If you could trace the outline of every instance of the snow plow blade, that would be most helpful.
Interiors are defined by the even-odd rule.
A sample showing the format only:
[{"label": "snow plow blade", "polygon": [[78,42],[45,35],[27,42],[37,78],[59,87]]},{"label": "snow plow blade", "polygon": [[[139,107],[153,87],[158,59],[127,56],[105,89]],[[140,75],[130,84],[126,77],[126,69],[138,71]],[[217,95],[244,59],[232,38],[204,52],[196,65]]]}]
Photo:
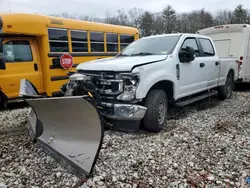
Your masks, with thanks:
[{"label": "snow plow blade", "polygon": [[21,81],[20,94],[32,109],[28,117],[29,131],[31,138],[37,142],[42,147],[44,151],[55,159],[65,168],[76,175],[81,178],[85,178],[90,175],[98,157],[101,147],[103,141],[104,129],[100,114],[97,108],[87,96],[65,97],[42,98],[36,93],[37,91],[31,83],[27,80],[24,79]]}]

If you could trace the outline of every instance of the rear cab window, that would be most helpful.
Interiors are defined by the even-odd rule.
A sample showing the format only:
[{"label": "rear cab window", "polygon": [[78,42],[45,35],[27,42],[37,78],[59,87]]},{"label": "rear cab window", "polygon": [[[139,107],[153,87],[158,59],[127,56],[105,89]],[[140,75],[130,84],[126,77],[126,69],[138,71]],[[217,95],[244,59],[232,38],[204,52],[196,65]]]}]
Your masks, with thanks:
[{"label": "rear cab window", "polygon": [[3,54],[5,59],[7,63],[16,62],[29,62],[33,61],[33,59],[32,52],[30,44],[28,40],[13,40],[6,42],[3,46]]},{"label": "rear cab window", "polygon": [[203,51],[203,56],[214,56],[215,54],[215,52],[212,44],[210,40],[205,38],[199,38],[199,40],[201,44]]}]

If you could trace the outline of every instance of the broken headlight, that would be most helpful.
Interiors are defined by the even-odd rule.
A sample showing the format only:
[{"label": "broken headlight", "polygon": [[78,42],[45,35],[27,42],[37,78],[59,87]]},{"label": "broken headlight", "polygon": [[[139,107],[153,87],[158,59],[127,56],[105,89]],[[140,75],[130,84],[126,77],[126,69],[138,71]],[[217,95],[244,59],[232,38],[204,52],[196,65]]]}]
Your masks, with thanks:
[{"label": "broken headlight", "polygon": [[127,101],[131,100],[135,98],[136,91],[139,81],[139,74],[137,73],[122,73],[117,75],[117,79],[122,79],[123,81],[123,90],[124,92],[117,97],[118,100]]}]

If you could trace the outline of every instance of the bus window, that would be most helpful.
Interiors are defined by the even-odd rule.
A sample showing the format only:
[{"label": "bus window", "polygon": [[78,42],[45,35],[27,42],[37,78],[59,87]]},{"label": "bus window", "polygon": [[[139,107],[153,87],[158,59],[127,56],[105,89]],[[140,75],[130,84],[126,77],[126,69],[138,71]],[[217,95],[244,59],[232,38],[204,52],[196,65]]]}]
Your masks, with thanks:
[{"label": "bus window", "polygon": [[107,44],[107,52],[118,52],[118,34],[108,33],[106,34]]},{"label": "bus window", "polygon": [[73,52],[88,52],[88,36],[86,31],[76,31],[72,30],[71,33],[72,49]]},{"label": "bus window", "polygon": [[134,36],[133,35],[129,35],[121,34],[120,37],[120,50],[123,50],[126,46],[134,41]]},{"label": "bus window", "polygon": [[68,43],[68,37],[67,30],[65,29],[55,29],[49,28],[48,30],[49,40],[50,48],[50,52],[69,52]]},{"label": "bus window", "polygon": [[98,32],[90,32],[90,37],[91,47],[91,51],[94,52],[104,52],[104,33]]}]

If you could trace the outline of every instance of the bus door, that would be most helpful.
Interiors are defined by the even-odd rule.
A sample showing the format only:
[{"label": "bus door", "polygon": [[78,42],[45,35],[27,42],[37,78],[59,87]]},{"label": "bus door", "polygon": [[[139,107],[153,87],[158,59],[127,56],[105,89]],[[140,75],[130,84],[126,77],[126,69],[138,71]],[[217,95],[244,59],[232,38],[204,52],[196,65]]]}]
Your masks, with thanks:
[{"label": "bus door", "polygon": [[29,38],[7,38],[3,40],[3,55],[6,62],[5,64],[6,68],[5,70],[0,70],[0,88],[5,94],[9,98],[14,98],[19,97],[20,81],[22,79],[27,79],[31,81],[36,88],[40,91],[42,90],[42,71],[40,62],[39,57],[37,53],[37,48],[36,44],[35,39]]}]

